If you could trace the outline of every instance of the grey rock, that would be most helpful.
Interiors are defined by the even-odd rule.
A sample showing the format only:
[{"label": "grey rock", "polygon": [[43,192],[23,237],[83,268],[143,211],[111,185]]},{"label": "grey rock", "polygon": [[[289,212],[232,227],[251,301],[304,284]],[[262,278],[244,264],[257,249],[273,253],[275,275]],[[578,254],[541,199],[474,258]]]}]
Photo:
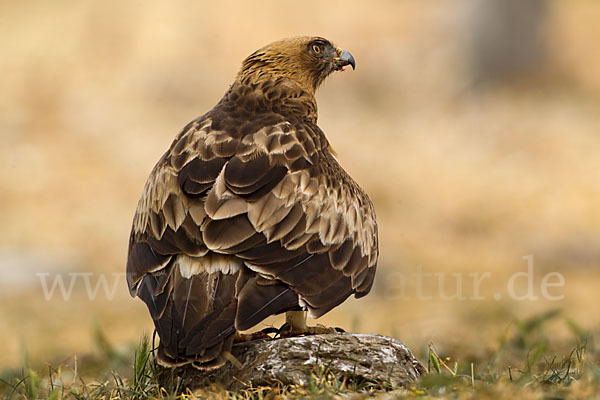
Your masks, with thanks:
[{"label": "grey rock", "polygon": [[279,384],[290,385],[308,385],[311,372],[326,368],[337,377],[345,377],[356,380],[379,380],[387,382],[394,386],[407,386],[425,372],[425,369],[404,344],[392,338],[376,335],[354,334],[345,333],[262,340],[236,344],[232,350],[232,355],[243,365],[239,369],[229,363],[219,369],[205,372],[197,369],[190,365],[174,368],[157,367],[158,380],[161,385],[167,388],[176,388],[194,390],[215,384],[230,390],[238,390],[250,385],[254,386]]}]

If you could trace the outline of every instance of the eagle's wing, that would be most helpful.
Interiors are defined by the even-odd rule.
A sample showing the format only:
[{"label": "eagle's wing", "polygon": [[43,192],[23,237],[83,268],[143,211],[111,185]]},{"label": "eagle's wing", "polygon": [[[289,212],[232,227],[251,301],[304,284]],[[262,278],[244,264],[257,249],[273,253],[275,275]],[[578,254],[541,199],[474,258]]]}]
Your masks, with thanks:
[{"label": "eagle's wing", "polygon": [[190,343],[202,331],[202,349],[217,354],[223,349],[222,341],[236,330],[249,329],[267,316],[305,305],[314,317],[322,315],[345,300],[353,292],[357,298],[367,294],[373,283],[378,253],[376,220],[372,203],[359,186],[347,175],[324,145],[325,138],[316,125],[302,122],[272,121],[253,133],[244,133],[243,125],[232,135],[206,118],[193,122],[185,128],[152,172],[136,211],[130,242],[128,262],[128,282],[132,294],[137,294],[148,304],[163,343],[175,335],[179,354],[198,352]]}]

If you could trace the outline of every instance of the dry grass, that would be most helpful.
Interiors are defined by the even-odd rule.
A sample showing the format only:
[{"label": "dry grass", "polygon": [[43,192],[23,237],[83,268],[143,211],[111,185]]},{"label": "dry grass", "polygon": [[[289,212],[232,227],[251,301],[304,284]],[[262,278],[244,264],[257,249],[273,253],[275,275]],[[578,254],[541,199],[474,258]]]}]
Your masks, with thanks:
[{"label": "dry grass", "polygon": [[[350,300],[320,321],[350,330],[395,335],[417,351],[435,341],[441,353],[480,362],[500,351],[500,340],[515,318],[521,320],[557,307],[586,330],[597,331],[600,320],[592,305],[600,301],[597,288],[600,281],[600,82],[597,72],[600,68],[600,6],[592,0],[552,2],[544,29],[549,45],[548,61],[538,76],[490,88],[472,88],[464,54],[463,10],[467,2],[416,2],[336,3],[234,2],[230,5],[189,1],[149,4],[57,0],[52,2],[3,2],[0,6],[0,88],[0,273],[0,368],[20,367],[26,352],[32,365],[56,364],[75,355],[89,354],[94,345],[89,327],[100,325],[110,343],[133,343],[152,327],[143,305],[128,296],[123,279],[117,277],[115,295],[110,301],[102,292],[91,301],[81,275],[68,302],[56,295],[46,301],[36,272],[69,278],[68,273],[93,273],[92,285],[101,275],[123,272],[130,221],[146,176],[180,127],[212,106],[226,89],[244,56],[273,39],[301,34],[321,34],[354,53],[358,69],[331,77],[319,93],[320,123],[350,173],[367,189],[375,203],[380,227],[381,261],[374,293],[362,301]],[[512,274],[527,269],[526,255],[534,256],[534,290],[538,300],[515,301],[508,296],[507,285]],[[561,300],[543,300],[540,287],[544,275],[555,271],[564,275],[565,287],[549,289],[552,295],[565,295]],[[458,275],[466,298],[476,295],[469,273],[490,274],[481,284],[478,300],[443,299],[456,292]],[[573,333],[558,319],[548,322],[553,341],[568,343]],[[535,396],[539,387],[509,385],[509,389]],[[422,289],[412,274],[444,274],[443,285],[436,276],[425,277]],[[526,289],[523,279],[517,287],[520,294]]]},{"label": "dry grass", "polygon": [[[559,312],[552,311],[524,320],[516,320],[502,338],[497,341],[498,349],[485,355],[453,359],[451,354],[444,353],[431,343],[422,358],[427,359],[428,373],[408,387],[395,387],[385,380],[359,380],[344,376],[336,376],[324,366],[308,372],[309,382],[308,386],[287,386],[278,384],[257,387],[251,386],[236,392],[226,391],[217,385],[192,392],[183,388],[176,388],[171,392],[160,386],[156,377],[148,338],[144,337],[137,348],[115,349],[99,329],[94,334],[95,350],[83,359],[73,358],[56,365],[48,364],[43,368],[27,365],[21,370],[6,370],[0,373],[0,392],[9,399],[17,398],[32,399],[46,398],[51,399],[67,398],[96,400],[105,398],[116,399],[179,398],[241,399],[374,397],[383,399],[394,398],[454,398],[458,399],[485,398],[551,398],[555,399],[578,398],[594,398],[600,389],[600,355],[595,344],[599,337],[598,333],[587,332],[570,320],[563,321],[571,333],[568,340],[558,342],[549,326],[549,322],[562,319]],[[462,353],[461,349],[453,349],[457,353]]]}]

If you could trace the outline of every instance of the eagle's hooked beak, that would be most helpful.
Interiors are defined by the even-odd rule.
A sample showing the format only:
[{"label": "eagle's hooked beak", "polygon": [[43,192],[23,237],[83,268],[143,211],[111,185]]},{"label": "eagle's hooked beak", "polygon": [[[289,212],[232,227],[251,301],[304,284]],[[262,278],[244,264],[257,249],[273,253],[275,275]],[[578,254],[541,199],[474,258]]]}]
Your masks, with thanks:
[{"label": "eagle's hooked beak", "polygon": [[349,65],[353,66],[352,67],[354,71],[355,67],[355,61],[353,56],[347,51],[343,49],[339,48],[336,48],[339,57],[334,60],[336,64],[337,69],[343,71],[343,67]]}]

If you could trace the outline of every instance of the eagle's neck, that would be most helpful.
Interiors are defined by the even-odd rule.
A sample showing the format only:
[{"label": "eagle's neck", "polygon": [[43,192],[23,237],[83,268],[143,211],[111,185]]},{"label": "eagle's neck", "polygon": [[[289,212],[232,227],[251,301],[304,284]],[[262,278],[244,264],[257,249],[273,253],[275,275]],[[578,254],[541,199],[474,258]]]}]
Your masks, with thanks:
[{"label": "eagle's neck", "polygon": [[254,74],[239,76],[220,102],[224,104],[228,104],[238,109],[242,109],[248,112],[255,113],[274,112],[286,117],[301,118],[312,123],[316,124],[318,115],[316,100],[312,91],[307,90],[294,80],[286,77],[280,77],[270,74],[258,72]]}]

